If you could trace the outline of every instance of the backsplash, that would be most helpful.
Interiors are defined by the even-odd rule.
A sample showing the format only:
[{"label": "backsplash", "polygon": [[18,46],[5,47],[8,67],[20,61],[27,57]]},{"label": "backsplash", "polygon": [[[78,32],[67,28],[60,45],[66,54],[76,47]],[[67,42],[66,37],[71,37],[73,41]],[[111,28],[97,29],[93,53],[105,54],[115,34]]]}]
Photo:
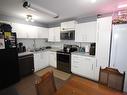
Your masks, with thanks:
[{"label": "backsplash", "polygon": [[88,43],[82,42],[84,43],[75,42],[72,40],[68,40],[70,41],[66,40],[59,42],[48,42],[47,39],[18,39],[17,41],[19,42],[17,43],[22,42],[23,44],[26,48],[26,50],[31,49],[39,48],[49,46],[56,48],[61,48],[62,49],[64,44],[75,45],[77,45],[81,47],[90,46],[90,43]]}]

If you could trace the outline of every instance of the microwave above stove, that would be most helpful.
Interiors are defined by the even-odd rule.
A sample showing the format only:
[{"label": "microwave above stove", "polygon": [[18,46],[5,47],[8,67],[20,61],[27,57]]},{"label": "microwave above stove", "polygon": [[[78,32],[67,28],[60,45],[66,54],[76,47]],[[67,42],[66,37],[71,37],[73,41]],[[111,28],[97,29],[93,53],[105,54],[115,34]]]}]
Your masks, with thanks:
[{"label": "microwave above stove", "polygon": [[75,40],[75,31],[74,30],[72,31],[61,31],[60,35],[60,39],[63,40]]}]

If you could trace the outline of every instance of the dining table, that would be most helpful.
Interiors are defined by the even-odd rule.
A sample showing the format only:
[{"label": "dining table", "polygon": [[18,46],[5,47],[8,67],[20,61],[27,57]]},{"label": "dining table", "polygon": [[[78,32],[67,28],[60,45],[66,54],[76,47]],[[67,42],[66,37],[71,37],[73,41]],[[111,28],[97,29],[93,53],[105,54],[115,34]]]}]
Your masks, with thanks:
[{"label": "dining table", "polygon": [[62,87],[58,89],[54,95],[127,95],[126,93],[121,92],[114,89],[109,88],[104,85],[98,83],[90,80],[74,76],[75,77],[71,77]]}]

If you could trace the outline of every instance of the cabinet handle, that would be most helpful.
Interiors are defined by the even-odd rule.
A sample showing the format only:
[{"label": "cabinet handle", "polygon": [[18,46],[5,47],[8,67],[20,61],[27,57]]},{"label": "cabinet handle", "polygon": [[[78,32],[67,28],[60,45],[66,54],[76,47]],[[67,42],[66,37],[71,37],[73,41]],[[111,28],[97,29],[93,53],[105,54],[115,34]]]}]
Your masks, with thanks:
[{"label": "cabinet handle", "polygon": [[92,65],[92,71],[93,69],[93,63]]},{"label": "cabinet handle", "polygon": [[97,66],[97,58],[96,60],[96,68]]}]

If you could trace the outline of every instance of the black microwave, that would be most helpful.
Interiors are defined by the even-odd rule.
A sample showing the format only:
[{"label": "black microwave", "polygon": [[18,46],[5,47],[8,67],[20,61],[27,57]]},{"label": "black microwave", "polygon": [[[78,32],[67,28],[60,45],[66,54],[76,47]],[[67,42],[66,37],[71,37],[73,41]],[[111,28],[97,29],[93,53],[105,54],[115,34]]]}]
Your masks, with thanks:
[{"label": "black microwave", "polygon": [[72,31],[61,31],[60,35],[60,39],[63,40],[75,40],[75,31],[74,30]]}]

